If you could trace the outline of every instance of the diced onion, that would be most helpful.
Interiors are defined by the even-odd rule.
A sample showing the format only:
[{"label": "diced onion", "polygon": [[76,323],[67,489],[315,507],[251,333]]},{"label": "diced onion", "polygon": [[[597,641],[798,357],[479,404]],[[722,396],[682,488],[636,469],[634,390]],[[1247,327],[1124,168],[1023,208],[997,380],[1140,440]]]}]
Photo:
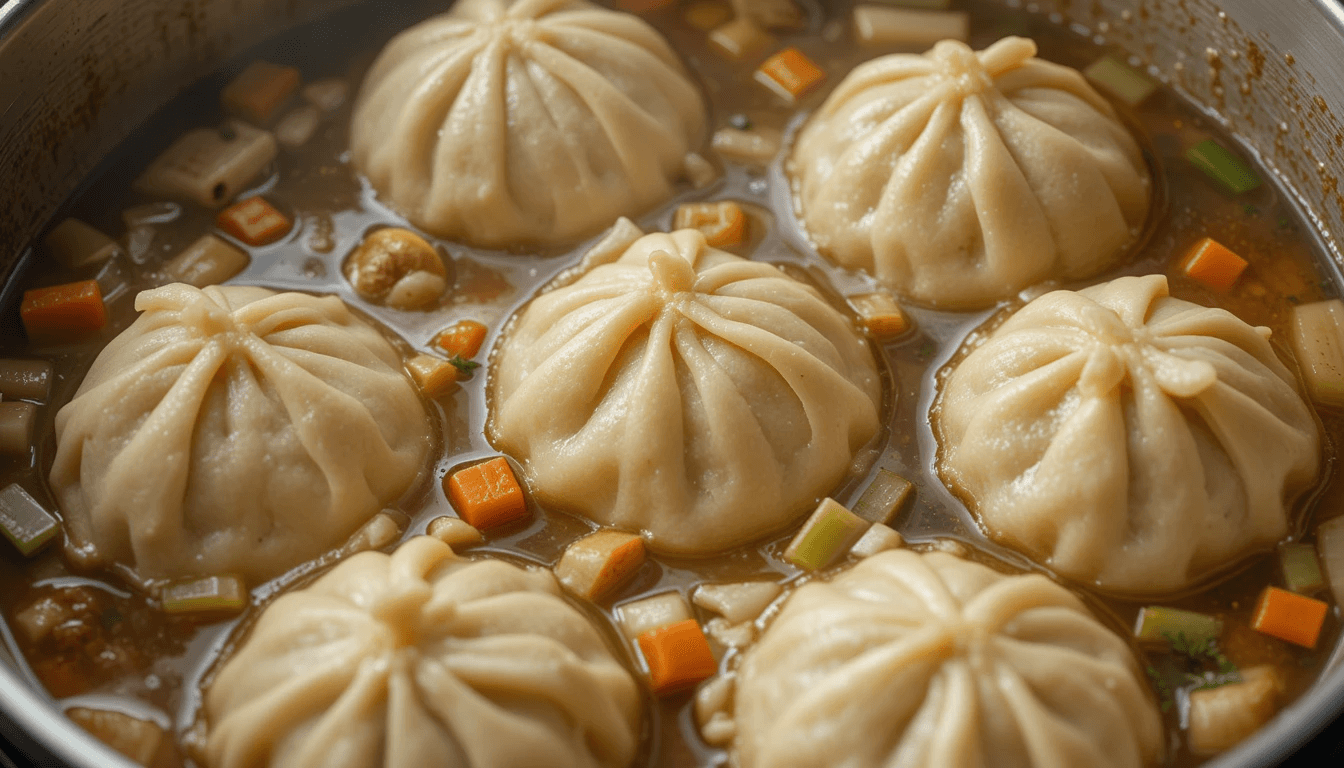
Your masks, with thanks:
[{"label": "diced onion", "polygon": [[615,617],[618,625],[627,638],[633,641],[644,633],[693,618],[691,607],[679,592],[668,592],[616,606]]},{"label": "diced onion", "polygon": [[692,600],[697,606],[721,615],[733,624],[751,621],[760,616],[767,606],[777,598],[782,591],[782,587],[778,583],[765,581],[755,581],[723,584],[704,584],[696,588],[692,595]]}]

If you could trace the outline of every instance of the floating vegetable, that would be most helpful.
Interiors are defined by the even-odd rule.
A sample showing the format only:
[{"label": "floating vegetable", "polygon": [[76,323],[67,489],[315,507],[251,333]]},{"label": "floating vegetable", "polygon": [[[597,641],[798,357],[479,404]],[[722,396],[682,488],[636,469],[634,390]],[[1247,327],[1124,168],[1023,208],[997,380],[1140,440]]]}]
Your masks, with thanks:
[{"label": "floating vegetable", "polygon": [[1300,594],[1309,595],[1319,591],[1327,585],[1314,547],[1303,543],[1289,543],[1281,546],[1278,552],[1281,571],[1285,585],[1290,591]]},{"label": "floating vegetable", "polygon": [[1260,632],[1306,648],[1314,648],[1318,640],[1329,605],[1322,601],[1272,586],[1268,586],[1263,590],[1254,610],[1250,626]]},{"label": "floating vegetable", "polygon": [[1313,400],[1324,405],[1344,408],[1344,303],[1337,298],[1326,301],[1299,305],[1291,309],[1290,340],[1301,372]]},{"label": "floating vegetable", "polygon": [[35,343],[57,343],[78,341],[99,332],[107,324],[107,313],[97,280],[85,280],[76,282],[25,291],[20,308],[21,320],[28,338]]},{"label": "floating vegetable", "polygon": [[1135,638],[1141,641],[1158,642],[1173,642],[1179,639],[1194,644],[1216,641],[1222,632],[1223,624],[1221,620],[1213,616],[1164,606],[1150,606],[1140,610],[1134,632]]},{"label": "floating vegetable", "polygon": [[1227,291],[1235,284],[1248,265],[1246,260],[1211,238],[1206,237],[1197,243],[1188,253],[1182,265],[1182,271],[1192,279],[1217,291]]},{"label": "floating vegetable", "polygon": [[522,519],[528,515],[526,499],[509,463],[504,457],[498,457],[455,472],[445,478],[444,487],[449,499],[461,518],[479,530],[483,531],[504,526]]},{"label": "floating vegetable", "polygon": [[1185,152],[1186,159],[1229,192],[1235,194],[1240,194],[1251,191],[1261,186],[1262,180],[1250,167],[1235,154],[1212,139],[1206,139]]},{"label": "floating vegetable", "polygon": [[225,575],[208,577],[175,582],[163,587],[160,597],[163,611],[172,614],[236,613],[245,609],[249,602],[249,595],[245,585],[240,578]]},{"label": "floating vegetable", "polygon": [[783,555],[783,560],[806,570],[818,570],[826,567],[840,559],[866,532],[871,524],[832,499],[826,498],[818,507],[791,541]]},{"label": "floating vegetable", "polygon": [[665,696],[685,690],[712,676],[717,671],[717,665],[707,639],[699,624],[692,618],[639,635],[637,642],[648,669],[650,683],[656,695]]},{"label": "floating vegetable", "polygon": [[189,284],[199,288],[220,284],[242,272],[250,264],[250,257],[244,252],[214,235],[207,233],[166,264],[163,270],[175,281]]},{"label": "floating vegetable", "polygon": [[33,555],[54,538],[61,528],[59,521],[18,484],[11,484],[0,492],[0,531],[25,556]]},{"label": "floating vegetable", "polygon": [[632,578],[645,561],[645,549],[643,539],[638,535],[612,530],[601,530],[577,541],[566,549],[554,569],[558,581],[568,590],[580,598],[596,601],[608,596]]},{"label": "floating vegetable", "polygon": [[788,102],[792,103],[800,99],[820,84],[825,78],[825,72],[797,48],[790,47],[783,50],[767,59],[757,70],[755,74],[756,81],[766,86]]}]

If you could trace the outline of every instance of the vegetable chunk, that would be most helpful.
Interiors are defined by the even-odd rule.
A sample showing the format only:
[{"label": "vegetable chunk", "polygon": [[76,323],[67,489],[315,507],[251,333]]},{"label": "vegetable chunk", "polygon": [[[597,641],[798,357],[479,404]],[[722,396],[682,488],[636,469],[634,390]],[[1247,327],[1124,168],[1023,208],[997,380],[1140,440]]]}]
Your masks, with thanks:
[{"label": "vegetable chunk", "polygon": [[643,539],[637,535],[613,530],[602,530],[583,538],[566,549],[554,570],[561,585],[577,596],[590,601],[597,601],[609,595],[631,579],[645,561],[645,549]]},{"label": "vegetable chunk", "polygon": [[99,332],[107,323],[107,314],[99,286],[95,279],[76,282],[26,291],[20,308],[21,320],[29,339],[36,343],[56,343],[77,341]]},{"label": "vegetable chunk", "polygon": [[755,73],[755,79],[791,103],[800,99],[820,84],[825,78],[825,72],[797,48],[789,47],[767,59]]},{"label": "vegetable chunk", "polygon": [[1248,265],[1244,259],[1211,238],[1204,238],[1191,249],[1184,262],[1182,268],[1186,275],[1192,279],[1218,291],[1227,291],[1235,284]]},{"label": "vegetable chunk", "polygon": [[479,530],[484,531],[513,523],[527,516],[528,512],[525,496],[507,460],[501,456],[458,471],[448,476],[444,484],[447,495],[461,518]]},{"label": "vegetable chunk", "polygon": [[1322,601],[1270,586],[1264,589],[1256,605],[1251,623],[1252,628],[1263,633],[1306,648],[1314,648],[1318,640],[1329,606]]},{"label": "vegetable chunk", "polygon": [[828,498],[821,503],[787,547],[783,556],[786,561],[806,570],[816,570],[824,568],[837,561],[860,539],[870,526],[870,522],[858,516],[832,499]]},{"label": "vegetable chunk", "polygon": [[639,635],[638,645],[648,667],[650,682],[655,694],[661,696],[667,696],[687,689],[712,676],[718,667],[701,626],[694,620],[690,619]]},{"label": "vegetable chunk", "polygon": [[1290,340],[1303,377],[1313,400],[1324,405],[1344,408],[1344,303],[1337,299],[1293,306],[1290,330]]}]

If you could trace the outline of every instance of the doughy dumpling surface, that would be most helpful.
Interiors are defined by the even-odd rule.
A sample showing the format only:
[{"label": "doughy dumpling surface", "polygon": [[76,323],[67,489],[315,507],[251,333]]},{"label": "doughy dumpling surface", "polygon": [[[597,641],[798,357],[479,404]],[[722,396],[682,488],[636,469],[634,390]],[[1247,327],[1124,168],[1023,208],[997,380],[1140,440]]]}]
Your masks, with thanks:
[{"label": "doughy dumpling surface", "polygon": [[209,768],[516,768],[520,766],[572,766],[576,768],[622,768],[630,764],[640,740],[641,694],[631,675],[612,655],[597,628],[563,598],[551,572],[492,560],[459,559],[444,542],[417,536],[390,555],[373,552],[356,555],[304,589],[283,596],[267,608],[239,650],[208,685],[204,705],[210,728],[207,750]]},{"label": "doughy dumpling surface", "polygon": [[1018,311],[959,363],[946,381],[937,422],[941,451],[940,471],[946,483],[966,499],[990,536],[1079,581],[1115,591],[1153,593],[1180,589],[1258,549],[1271,547],[1288,533],[1288,504],[1316,478],[1320,460],[1318,427],[1291,374],[1271,348],[1268,329],[1253,327],[1224,310],[1208,308],[1169,297],[1165,276],[1124,277],[1077,292],[1059,291],[1043,295]]},{"label": "doughy dumpling surface", "polygon": [[580,0],[462,0],[447,13],[408,29],[390,42],[367,75],[354,110],[350,141],[355,164],[385,199],[422,228],[437,235],[492,247],[566,243],[600,231],[621,215],[639,214],[669,198],[689,156],[704,139],[706,116],[702,98],[669,45],[651,26],[632,14],[608,10]]},{"label": "doughy dumpling surface", "polygon": [[919,301],[955,308],[986,305],[1045,279],[1079,279],[1107,269],[1138,236],[1150,205],[1151,181],[1141,150],[1105,100],[1075,70],[1035,58],[1036,45],[1028,39],[1008,37],[977,53],[956,40],[939,42],[928,54],[888,54],[857,67],[802,129],[791,159],[801,218],[821,253],[842,265],[868,271],[895,290]]},{"label": "doughy dumpling surface", "polygon": [[141,316],[100,353],[72,401],[57,413],[55,428],[58,449],[50,480],[64,516],[68,553],[88,565],[115,565],[139,583],[196,575],[234,574],[256,585],[338,545],[383,506],[398,499],[421,474],[434,440],[422,401],[403,371],[401,357],[378,332],[354,316],[340,299],[238,286],[198,288],[177,283],[141,293],[135,301]]},{"label": "doughy dumpling surface", "polygon": [[761,537],[790,523],[843,479],[857,450],[874,437],[880,426],[881,382],[870,347],[846,318],[812,289],[774,267],[710,248],[697,230],[639,238],[616,261],[597,266],[570,285],[542,294],[527,307],[505,339],[493,376],[492,442],[524,463],[533,491],[546,503],[607,525],[647,533],[651,546],[662,551],[693,555],[710,554]]},{"label": "doughy dumpling surface", "polygon": [[1135,768],[1156,763],[1163,749],[1161,719],[1126,642],[1094,618],[1073,594],[1039,574],[1007,576],[948,554],[894,550],[870,557],[828,582],[814,582],[797,589],[740,664],[735,695],[736,753],[741,768],[791,768],[833,766],[852,768],[1070,767]]}]

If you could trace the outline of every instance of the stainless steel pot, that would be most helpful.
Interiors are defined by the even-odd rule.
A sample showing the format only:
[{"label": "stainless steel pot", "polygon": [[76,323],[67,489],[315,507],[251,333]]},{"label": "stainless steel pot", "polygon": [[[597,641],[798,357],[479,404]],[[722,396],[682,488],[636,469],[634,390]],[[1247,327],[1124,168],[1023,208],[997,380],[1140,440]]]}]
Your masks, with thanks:
[{"label": "stainless steel pot", "polygon": [[[58,205],[103,158],[139,124],[186,86],[238,51],[274,33],[351,1],[335,0],[0,0],[0,286],[27,254],[23,247],[42,231]],[[1050,15],[1103,42],[1120,45],[1242,138],[1248,149],[1276,171],[1316,228],[1337,269],[1344,264],[1336,234],[1344,232],[1344,198],[1339,187],[1344,161],[1344,9],[1332,0],[1224,0],[1220,5],[1208,0],[1005,0]],[[82,767],[132,765],[64,718],[5,649],[14,640],[0,627],[0,733],[19,743],[35,762]],[[1275,764],[1344,711],[1344,646],[1337,646],[1318,683],[1248,742],[1213,763],[1217,766],[1262,766]]]}]

